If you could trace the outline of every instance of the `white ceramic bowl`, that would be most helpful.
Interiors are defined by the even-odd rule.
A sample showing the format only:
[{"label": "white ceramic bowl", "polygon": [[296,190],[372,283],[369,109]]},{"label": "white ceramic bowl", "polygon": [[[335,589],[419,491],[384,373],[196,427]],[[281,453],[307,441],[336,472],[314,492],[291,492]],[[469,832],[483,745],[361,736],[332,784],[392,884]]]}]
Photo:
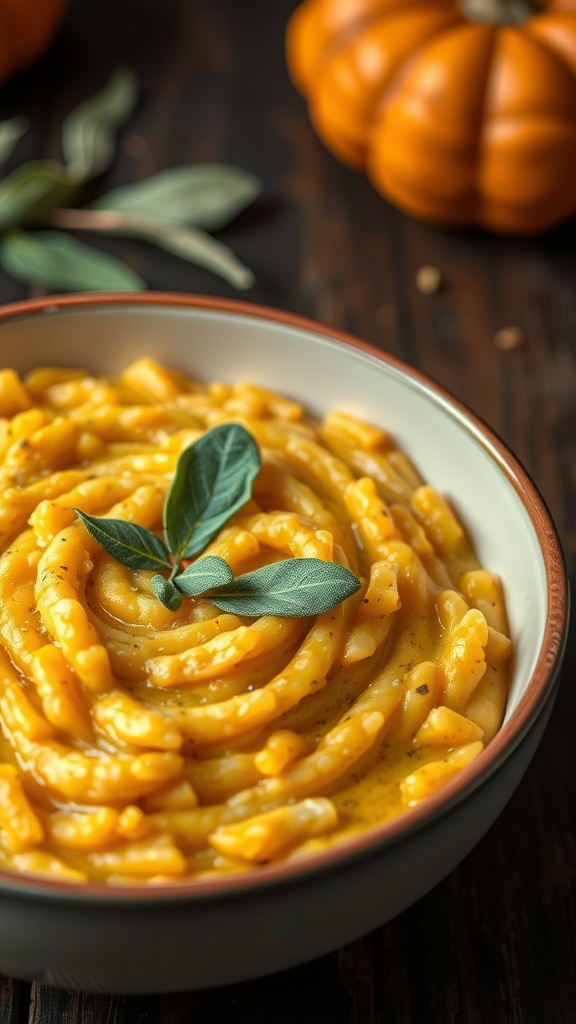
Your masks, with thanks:
[{"label": "white ceramic bowl", "polygon": [[515,650],[510,697],[504,725],[487,749],[446,788],[405,816],[311,857],[199,884],[186,883],[158,889],[108,888],[93,883],[77,887],[0,872],[0,973],[93,991],[144,993],[209,987],[266,974],[318,956],[366,933],[405,909],[448,874],[488,829],[513,793],[537,747],[552,707],[567,632],[568,604],[566,576],[559,542],[549,515],[531,480],[502,442],[463,406],[417,372],[361,342],[289,314],[240,303],[156,293],[147,295],[66,297],[19,304],[0,310],[0,363],[23,370],[48,362],[86,366],[94,372],[117,372],[132,359],[146,353],[204,379],[250,379],[298,398],[315,414],[338,406],[390,429],[425,477],[453,503],[473,538],[479,559],[503,578]]}]

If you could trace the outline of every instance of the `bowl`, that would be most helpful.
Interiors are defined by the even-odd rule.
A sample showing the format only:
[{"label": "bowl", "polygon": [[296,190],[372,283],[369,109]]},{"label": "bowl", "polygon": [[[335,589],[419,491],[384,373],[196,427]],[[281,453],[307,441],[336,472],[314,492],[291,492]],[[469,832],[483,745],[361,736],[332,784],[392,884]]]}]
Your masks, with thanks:
[{"label": "bowl", "polygon": [[441,790],[403,816],[315,854],[203,882],[146,887],[108,886],[94,882],[74,886],[0,870],[0,972],[19,978],[95,992],[146,993],[199,989],[249,979],[302,963],[356,939],[403,911],[439,882],[465,857],[495,820],[518,785],[540,741],[554,701],[567,632],[568,598],[566,575],[560,544],[548,511],[530,478],[499,438],[458,401],[415,370],[352,337],[288,313],[232,301],[156,293],[140,295],[92,295],[34,300],[0,309],[0,363],[25,371],[39,364],[86,365],[90,371],[113,373],[144,353],[207,380],[251,380],[298,398],[315,415],[337,407],[389,428],[401,446],[439,491],[452,502],[473,538],[479,559],[504,580],[514,654],[505,723],[480,756]]}]

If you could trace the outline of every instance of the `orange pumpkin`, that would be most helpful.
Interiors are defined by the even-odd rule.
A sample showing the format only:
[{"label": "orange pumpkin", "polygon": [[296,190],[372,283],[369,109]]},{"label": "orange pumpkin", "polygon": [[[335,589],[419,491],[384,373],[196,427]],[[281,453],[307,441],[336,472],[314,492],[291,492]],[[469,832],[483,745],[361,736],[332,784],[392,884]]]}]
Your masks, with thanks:
[{"label": "orange pumpkin", "polygon": [[306,0],[294,11],[287,30],[287,61],[293,81],[308,100],[311,119],[321,140],[343,161],[366,172],[377,190],[415,217],[446,225],[476,224],[501,233],[526,234],[540,232],[576,212],[576,0]]},{"label": "orange pumpkin", "polygon": [[61,17],[67,5],[67,0],[0,0],[0,82],[32,63],[47,49],[60,22]]}]

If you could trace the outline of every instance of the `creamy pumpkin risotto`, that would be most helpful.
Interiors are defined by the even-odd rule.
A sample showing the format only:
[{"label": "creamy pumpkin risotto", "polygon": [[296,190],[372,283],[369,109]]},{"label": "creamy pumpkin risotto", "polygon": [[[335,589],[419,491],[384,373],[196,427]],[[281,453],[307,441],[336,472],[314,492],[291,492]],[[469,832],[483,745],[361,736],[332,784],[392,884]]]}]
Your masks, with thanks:
[{"label": "creamy pumpkin risotto", "polygon": [[[79,882],[92,878],[117,883],[166,883],[187,877],[200,879],[309,853],[404,813],[432,794],[478,756],[502,723],[510,642],[500,582],[479,565],[462,527],[442,496],[426,484],[384,431],[338,410],[313,423],[297,403],[253,384],[197,383],[142,357],[115,379],[94,378],[81,369],[39,368],[21,380],[10,368],[0,373],[1,474],[0,501],[0,864],[8,869]],[[179,454],[210,428],[229,421],[243,424],[259,445],[263,464],[248,500],[201,553],[223,557],[237,576],[283,558],[313,558],[341,563],[361,580],[361,589],[325,613],[309,617],[243,616],[219,610],[206,596],[186,597],[175,611],[162,604],[151,587],[152,570],[132,570],[104,551],[74,511],[132,521],[162,536],[163,507]]]}]

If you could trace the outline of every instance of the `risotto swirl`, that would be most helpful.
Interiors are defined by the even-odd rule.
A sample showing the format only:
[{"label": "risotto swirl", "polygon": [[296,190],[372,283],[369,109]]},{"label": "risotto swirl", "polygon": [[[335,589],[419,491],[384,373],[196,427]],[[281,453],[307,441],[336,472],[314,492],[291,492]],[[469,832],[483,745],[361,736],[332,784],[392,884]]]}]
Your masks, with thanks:
[{"label": "risotto swirl", "polygon": [[[38,368],[22,379],[11,369],[0,371],[0,864],[9,869],[77,882],[95,878],[117,884],[158,884],[240,870],[312,852],[405,812],[446,783],[481,752],[500,726],[505,708],[510,641],[500,582],[479,565],[461,523],[442,496],[426,483],[385,431],[337,410],[315,423],[297,402],[253,384],[199,383],[142,357],[116,378],[93,378],[84,369]],[[208,596],[186,597],[175,612],[158,601],[151,585],[152,571],[130,569],[105,552],[73,511],[127,520],[160,534],[164,506],[179,455],[212,427],[231,422],[242,424],[260,447],[262,466],[249,497],[201,554],[220,556],[237,575],[285,558],[313,558],[343,564],[362,581],[358,592],[320,615],[251,617],[220,611]]]}]

